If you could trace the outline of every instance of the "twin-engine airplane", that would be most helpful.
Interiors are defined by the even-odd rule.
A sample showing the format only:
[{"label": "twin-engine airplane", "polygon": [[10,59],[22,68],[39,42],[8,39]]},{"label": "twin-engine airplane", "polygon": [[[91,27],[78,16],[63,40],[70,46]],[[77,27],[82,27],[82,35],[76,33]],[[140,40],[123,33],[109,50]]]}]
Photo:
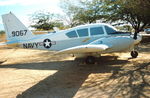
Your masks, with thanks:
[{"label": "twin-engine airplane", "polygon": [[56,33],[52,33],[40,35],[35,35],[29,30],[20,21],[14,14],[10,12],[10,13],[3,15],[2,14],[3,23],[5,28],[7,39],[7,40],[6,44],[12,44],[17,43],[21,47],[27,49],[39,49],[57,51],[58,54],[71,54],[76,55],[81,54],[85,56],[86,56],[85,62],[88,64],[92,64],[95,63],[95,58],[96,56],[100,56],[100,54],[118,52],[131,51],[131,55],[134,59],[138,56],[138,52],[134,50],[134,46],[138,44],[141,40],[141,36],[137,36],[137,40],[133,38],[133,35],[121,32],[119,32],[113,27],[107,24],[101,23],[91,24],[78,26],[70,29],[57,31]]}]

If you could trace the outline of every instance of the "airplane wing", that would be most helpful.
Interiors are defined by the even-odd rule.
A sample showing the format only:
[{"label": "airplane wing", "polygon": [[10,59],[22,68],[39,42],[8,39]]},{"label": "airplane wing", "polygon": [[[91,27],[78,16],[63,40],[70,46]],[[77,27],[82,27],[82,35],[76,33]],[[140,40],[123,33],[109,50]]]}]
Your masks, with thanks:
[{"label": "airplane wing", "polygon": [[100,52],[105,50],[109,48],[110,48],[110,46],[103,44],[90,44],[86,45],[82,45],[69,48],[62,50],[57,52],[56,54],[68,54],[71,53],[69,54],[74,53],[85,53],[96,52]]}]

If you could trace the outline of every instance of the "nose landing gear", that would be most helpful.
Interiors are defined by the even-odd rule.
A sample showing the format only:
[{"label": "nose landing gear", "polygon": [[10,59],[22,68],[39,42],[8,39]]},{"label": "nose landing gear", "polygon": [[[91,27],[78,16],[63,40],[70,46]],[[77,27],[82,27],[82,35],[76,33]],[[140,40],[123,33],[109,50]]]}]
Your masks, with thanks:
[{"label": "nose landing gear", "polygon": [[133,58],[137,58],[138,54],[138,52],[136,51],[131,51],[131,53],[130,53],[132,57]]}]

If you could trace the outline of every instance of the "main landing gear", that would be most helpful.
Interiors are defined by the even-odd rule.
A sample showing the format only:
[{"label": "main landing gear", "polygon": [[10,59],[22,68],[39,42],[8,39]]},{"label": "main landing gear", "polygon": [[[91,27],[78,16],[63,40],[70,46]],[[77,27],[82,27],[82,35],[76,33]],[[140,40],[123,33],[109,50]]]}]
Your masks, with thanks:
[{"label": "main landing gear", "polygon": [[138,52],[136,51],[131,51],[131,53],[130,53],[132,57],[133,58],[137,58],[138,54]]},{"label": "main landing gear", "polygon": [[[93,56],[87,56],[85,60],[85,63],[88,64],[95,64],[96,60],[97,59]],[[132,51],[130,52],[132,53],[130,53],[132,57],[133,58],[137,58],[138,54],[138,52],[134,50]]]},{"label": "main landing gear", "polygon": [[88,64],[95,64],[96,60],[96,58],[92,56],[88,56],[85,60],[85,63]]}]

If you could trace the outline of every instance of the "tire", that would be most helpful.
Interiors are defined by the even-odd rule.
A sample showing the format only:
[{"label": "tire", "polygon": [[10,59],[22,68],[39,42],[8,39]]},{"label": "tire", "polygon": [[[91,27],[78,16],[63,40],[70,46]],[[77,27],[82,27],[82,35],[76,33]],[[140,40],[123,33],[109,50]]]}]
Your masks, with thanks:
[{"label": "tire", "polygon": [[87,65],[88,64],[95,64],[95,57],[91,56],[88,56],[85,61]]},{"label": "tire", "polygon": [[138,52],[136,51],[131,51],[131,54],[132,58],[137,58],[138,54]]}]

